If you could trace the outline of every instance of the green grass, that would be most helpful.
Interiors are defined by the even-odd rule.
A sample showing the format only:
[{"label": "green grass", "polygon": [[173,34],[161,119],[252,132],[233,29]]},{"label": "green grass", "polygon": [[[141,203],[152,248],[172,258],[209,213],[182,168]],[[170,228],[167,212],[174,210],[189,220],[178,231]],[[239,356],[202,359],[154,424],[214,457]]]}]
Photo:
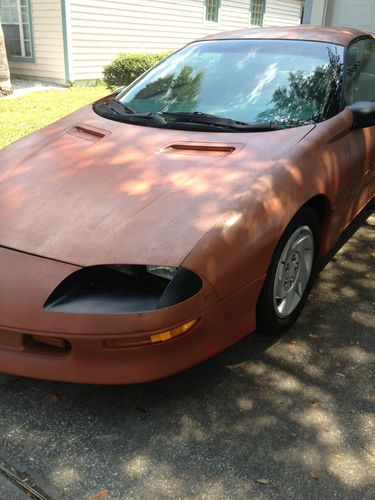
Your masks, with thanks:
[{"label": "green grass", "polygon": [[11,99],[0,98],[0,149],[18,139],[40,128],[105,95],[111,92],[103,86],[98,87],[72,87],[63,91],[57,90],[52,90],[33,92],[17,98]]}]

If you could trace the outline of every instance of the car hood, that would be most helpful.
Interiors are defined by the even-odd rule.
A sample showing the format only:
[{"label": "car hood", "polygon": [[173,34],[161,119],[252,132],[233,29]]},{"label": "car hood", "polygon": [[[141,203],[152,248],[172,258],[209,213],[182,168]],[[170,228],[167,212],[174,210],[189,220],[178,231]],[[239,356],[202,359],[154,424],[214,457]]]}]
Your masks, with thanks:
[{"label": "car hood", "polygon": [[308,126],[272,132],[238,133],[191,132],[141,126],[116,122],[100,117],[88,106],[18,141],[0,152],[0,245],[12,249],[82,266],[110,263],[159,264],[178,266],[202,237],[231,206],[235,200],[239,189],[250,189],[254,180],[281,158],[314,127]]}]

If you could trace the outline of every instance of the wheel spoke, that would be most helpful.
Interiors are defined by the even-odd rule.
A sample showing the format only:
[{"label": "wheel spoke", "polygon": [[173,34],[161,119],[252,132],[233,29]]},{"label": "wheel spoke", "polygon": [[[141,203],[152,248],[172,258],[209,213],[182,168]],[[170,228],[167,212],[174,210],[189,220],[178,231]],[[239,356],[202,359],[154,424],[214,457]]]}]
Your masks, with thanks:
[{"label": "wheel spoke", "polygon": [[292,289],[286,294],[283,304],[283,309],[282,313],[287,315],[290,314],[291,311],[293,307],[293,301],[295,293],[295,291],[296,290]]},{"label": "wheel spoke", "polygon": [[302,236],[296,240],[296,241],[293,245],[293,250],[297,250],[299,253],[303,255],[306,251],[312,252],[313,250],[313,245],[311,237],[309,234]]},{"label": "wheel spoke", "polygon": [[300,299],[300,296],[296,288],[294,289],[293,287],[293,289],[286,293],[278,306],[278,310],[281,315],[286,316],[288,315],[294,310]]},{"label": "wheel spoke", "polygon": [[283,276],[283,272],[280,272],[275,279],[275,286],[274,293],[276,297],[281,298],[284,296],[283,282],[284,278]]},{"label": "wheel spoke", "polygon": [[307,268],[306,262],[304,258],[302,258],[300,262],[300,268],[298,277],[298,281],[302,286],[302,293],[303,293],[305,289],[310,276],[310,272]]}]

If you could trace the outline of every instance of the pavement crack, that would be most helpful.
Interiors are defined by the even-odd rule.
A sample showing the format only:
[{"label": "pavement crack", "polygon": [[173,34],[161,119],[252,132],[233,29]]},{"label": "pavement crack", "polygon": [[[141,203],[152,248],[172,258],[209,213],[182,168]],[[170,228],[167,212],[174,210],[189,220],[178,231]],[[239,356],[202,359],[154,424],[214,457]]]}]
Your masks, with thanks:
[{"label": "pavement crack", "polygon": [[36,500],[51,500],[51,498],[47,496],[40,489],[33,485],[28,483],[29,479],[28,477],[17,472],[14,468],[9,466],[4,462],[0,459],[0,474],[9,480],[33,499]]}]

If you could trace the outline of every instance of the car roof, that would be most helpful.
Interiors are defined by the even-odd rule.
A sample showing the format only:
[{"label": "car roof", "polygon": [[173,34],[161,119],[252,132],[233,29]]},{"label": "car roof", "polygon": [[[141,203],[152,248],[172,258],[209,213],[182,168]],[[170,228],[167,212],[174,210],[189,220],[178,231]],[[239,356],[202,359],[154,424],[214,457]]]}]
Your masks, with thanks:
[{"label": "car roof", "polygon": [[363,36],[371,36],[371,33],[351,28],[344,28],[322,27],[306,25],[299,25],[301,26],[285,27],[263,28],[250,28],[232,31],[226,31],[207,36],[203,40],[243,39],[283,39],[326,42],[347,46],[353,39]]}]

